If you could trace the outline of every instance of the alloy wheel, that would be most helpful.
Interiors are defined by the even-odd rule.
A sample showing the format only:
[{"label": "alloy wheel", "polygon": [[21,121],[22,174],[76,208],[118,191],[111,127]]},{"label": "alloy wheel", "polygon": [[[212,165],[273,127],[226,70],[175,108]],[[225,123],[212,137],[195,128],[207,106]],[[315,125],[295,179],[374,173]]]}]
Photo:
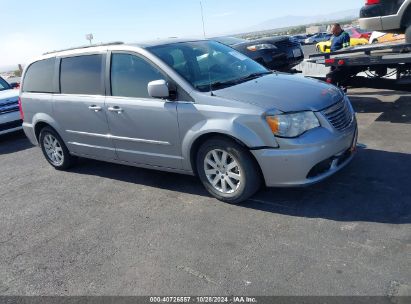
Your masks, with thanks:
[{"label": "alloy wheel", "polygon": [[215,149],[208,152],[204,159],[204,171],[206,176],[208,180],[215,190],[225,194],[231,194],[237,191],[243,181],[241,169],[236,159],[229,153],[225,151],[219,149]]}]

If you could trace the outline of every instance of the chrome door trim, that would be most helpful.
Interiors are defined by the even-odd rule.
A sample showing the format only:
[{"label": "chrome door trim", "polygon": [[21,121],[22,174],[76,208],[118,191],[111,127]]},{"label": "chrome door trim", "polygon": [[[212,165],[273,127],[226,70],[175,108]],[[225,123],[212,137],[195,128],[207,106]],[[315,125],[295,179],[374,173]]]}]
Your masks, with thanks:
[{"label": "chrome door trim", "polygon": [[115,149],[108,147],[99,146],[86,144],[75,142],[68,142],[69,145],[73,145],[91,148],[108,150],[113,151],[136,154],[152,156],[166,158],[178,159],[179,160],[183,159],[182,157],[178,156],[169,155],[153,153],[142,152],[129,150],[123,149]]},{"label": "chrome door trim", "polygon": [[100,146],[94,145],[85,144],[76,142],[68,142],[69,145],[72,145],[85,147],[98,149],[102,149],[106,150],[115,151],[115,149],[113,148]]},{"label": "chrome door trim", "polygon": [[84,135],[85,136],[98,137],[110,139],[115,140],[121,140],[125,141],[138,142],[150,144],[161,145],[171,145],[171,143],[170,142],[151,140],[137,138],[133,138],[116,136],[109,134],[105,134],[91,133],[78,131],[70,130],[66,130],[66,132],[74,134]]}]

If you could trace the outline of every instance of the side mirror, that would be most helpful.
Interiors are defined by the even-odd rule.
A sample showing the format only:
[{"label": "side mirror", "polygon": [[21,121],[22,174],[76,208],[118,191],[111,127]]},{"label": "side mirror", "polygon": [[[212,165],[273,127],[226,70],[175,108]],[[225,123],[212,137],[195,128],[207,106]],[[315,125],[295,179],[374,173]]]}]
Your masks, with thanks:
[{"label": "side mirror", "polygon": [[170,94],[170,92],[166,81],[164,80],[155,80],[157,81],[152,81],[148,83],[148,93],[150,97],[156,98],[160,98],[164,99],[169,98]]},{"label": "side mirror", "polygon": [[10,85],[12,89],[16,89],[20,88],[20,84],[16,82],[12,82],[14,83],[10,83]]}]

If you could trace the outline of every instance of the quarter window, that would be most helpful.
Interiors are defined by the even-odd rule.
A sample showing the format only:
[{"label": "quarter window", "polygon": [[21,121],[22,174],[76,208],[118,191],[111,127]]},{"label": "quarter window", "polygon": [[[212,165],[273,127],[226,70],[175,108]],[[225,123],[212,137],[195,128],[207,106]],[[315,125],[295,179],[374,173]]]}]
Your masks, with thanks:
[{"label": "quarter window", "polygon": [[117,53],[112,55],[111,64],[111,86],[112,96],[143,98],[150,98],[147,87],[149,82],[156,80],[165,79],[164,75],[159,70],[142,58],[134,55]]},{"label": "quarter window", "polygon": [[60,84],[61,92],[63,94],[73,94],[96,95],[104,95],[103,63],[102,59],[102,55],[84,55],[75,57],[63,58],[61,61]]},{"label": "quarter window", "polygon": [[55,66],[55,58],[38,61],[30,65],[25,75],[23,83],[23,92],[44,93],[54,93],[53,86],[53,82]]}]

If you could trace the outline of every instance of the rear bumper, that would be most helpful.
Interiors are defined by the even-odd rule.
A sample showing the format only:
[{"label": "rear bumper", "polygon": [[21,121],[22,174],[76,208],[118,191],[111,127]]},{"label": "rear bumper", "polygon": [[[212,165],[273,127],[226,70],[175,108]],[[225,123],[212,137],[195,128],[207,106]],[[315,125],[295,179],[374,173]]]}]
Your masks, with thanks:
[{"label": "rear bumper", "polygon": [[[267,187],[283,187],[304,186],[319,182],[337,172],[347,165],[353,159],[357,137],[357,126],[355,121],[350,129],[338,135],[324,128],[319,128],[312,130],[304,135],[303,138],[288,140],[286,141],[296,145],[290,145],[285,149],[268,149],[251,151],[260,165],[265,181]],[[311,144],[299,144],[302,142],[311,142]]]},{"label": "rear bumper", "polygon": [[23,129],[25,134],[28,138],[30,142],[34,145],[38,145],[38,142],[36,137],[35,132],[33,125],[25,122],[23,122]]},{"label": "rear bumper", "polygon": [[378,31],[397,30],[401,29],[402,14],[401,13],[401,2],[396,6],[380,3],[382,4],[368,5],[365,6],[361,9],[359,23],[361,28],[366,29]]},{"label": "rear bumper", "polygon": [[373,17],[369,18],[365,18],[359,19],[359,23],[361,28],[363,29],[379,31],[383,30],[382,22],[381,17]]}]

